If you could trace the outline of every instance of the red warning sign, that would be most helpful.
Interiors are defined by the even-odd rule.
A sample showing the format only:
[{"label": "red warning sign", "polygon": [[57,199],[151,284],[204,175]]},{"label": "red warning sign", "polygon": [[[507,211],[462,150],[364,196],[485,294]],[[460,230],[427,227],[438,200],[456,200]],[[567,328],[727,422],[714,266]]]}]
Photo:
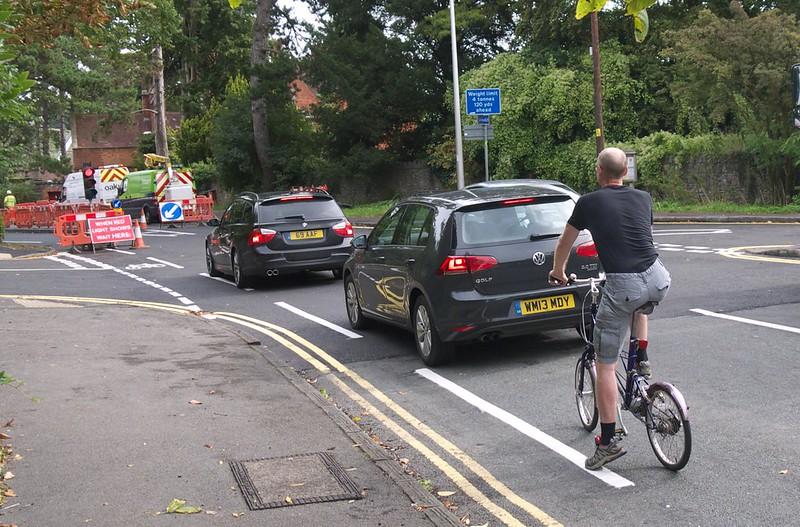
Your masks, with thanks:
[{"label": "red warning sign", "polygon": [[99,244],[130,241],[135,239],[131,218],[129,215],[112,217],[88,219],[91,240],[93,244]]}]

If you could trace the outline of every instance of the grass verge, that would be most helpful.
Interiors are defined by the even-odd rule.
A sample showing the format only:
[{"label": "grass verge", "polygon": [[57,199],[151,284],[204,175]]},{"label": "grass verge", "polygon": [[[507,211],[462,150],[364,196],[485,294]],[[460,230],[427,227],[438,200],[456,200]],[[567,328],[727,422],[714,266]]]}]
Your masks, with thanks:
[{"label": "grass verge", "polygon": [[669,201],[656,201],[654,205],[655,212],[672,213],[719,213],[749,215],[770,214],[796,214],[800,213],[800,205],[793,204],[782,206],[739,204],[724,202],[712,202],[701,204],[688,204]]}]

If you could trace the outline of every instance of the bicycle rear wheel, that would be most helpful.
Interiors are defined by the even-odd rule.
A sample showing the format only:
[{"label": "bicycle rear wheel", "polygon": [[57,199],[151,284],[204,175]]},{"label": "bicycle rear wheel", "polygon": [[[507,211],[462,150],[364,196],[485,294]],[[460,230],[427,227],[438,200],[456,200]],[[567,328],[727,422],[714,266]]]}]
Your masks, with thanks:
[{"label": "bicycle rear wheel", "polygon": [[575,375],[575,396],[580,420],[583,427],[586,431],[591,431],[595,429],[599,418],[595,395],[595,376],[594,369],[589,366],[592,362],[586,361],[582,356],[576,364]]},{"label": "bicycle rear wheel", "polygon": [[675,399],[671,393],[660,387],[655,387],[650,394],[650,403],[647,410],[647,432],[649,441],[654,452],[659,461],[667,468],[674,471],[682,469],[688,462],[691,452],[692,440],[690,424],[683,408]]}]

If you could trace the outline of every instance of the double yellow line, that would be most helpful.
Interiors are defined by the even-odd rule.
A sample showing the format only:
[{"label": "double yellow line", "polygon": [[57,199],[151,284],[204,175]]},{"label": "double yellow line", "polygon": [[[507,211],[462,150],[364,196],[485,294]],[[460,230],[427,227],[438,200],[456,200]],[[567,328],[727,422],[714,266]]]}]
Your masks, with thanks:
[{"label": "double yellow line", "polygon": [[[349,379],[448,454],[459,461],[471,472],[508,501],[529,515],[542,525],[550,527],[562,526],[559,522],[540,509],[517,494],[496,478],[484,467],[458,447],[407,411],[358,374],[348,368],[322,349],[288,329],[248,316],[226,312],[198,312],[179,306],[148,302],[77,297],[14,295],[0,295],[0,298],[29,299],[133,306],[226,321],[252,330],[265,335],[308,362],[321,374],[336,372]],[[334,373],[330,378],[334,385],[362,408],[426,458],[468,496],[506,525],[510,527],[523,527],[527,525],[488,497],[447,461],[358,393]]]}]

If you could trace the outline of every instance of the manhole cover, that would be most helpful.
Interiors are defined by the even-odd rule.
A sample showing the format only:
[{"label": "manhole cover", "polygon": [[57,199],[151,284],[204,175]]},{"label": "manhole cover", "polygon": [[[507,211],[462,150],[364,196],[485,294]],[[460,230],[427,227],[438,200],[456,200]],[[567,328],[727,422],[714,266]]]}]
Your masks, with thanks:
[{"label": "manhole cover", "polygon": [[291,456],[229,462],[230,467],[250,510],[256,510],[323,502],[357,499],[362,497],[354,482],[330,453],[311,453]]}]

